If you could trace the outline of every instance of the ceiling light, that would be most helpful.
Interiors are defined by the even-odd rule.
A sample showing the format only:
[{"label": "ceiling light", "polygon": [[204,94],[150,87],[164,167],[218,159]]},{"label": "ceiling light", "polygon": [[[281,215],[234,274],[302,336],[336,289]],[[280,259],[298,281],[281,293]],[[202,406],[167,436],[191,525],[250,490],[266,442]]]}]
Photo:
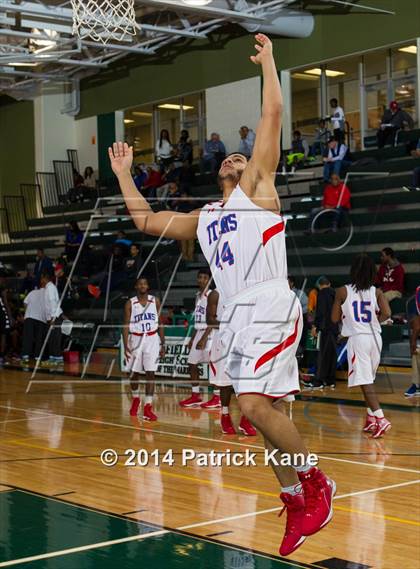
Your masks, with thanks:
[{"label": "ceiling light", "polygon": [[124,123],[127,124],[131,124],[135,122],[134,120],[130,119],[124,119]]},{"label": "ceiling light", "polygon": [[183,3],[190,6],[204,6],[212,2],[212,0],[182,0]]},{"label": "ceiling light", "polygon": [[136,116],[143,117],[152,117],[152,113],[146,112],[137,111],[133,111],[131,114]]},{"label": "ceiling light", "polygon": [[308,75],[304,73],[293,73],[292,76],[293,79],[298,79],[308,81],[318,81],[318,77],[312,75]]},{"label": "ceiling light", "polygon": [[417,46],[415,45],[410,45],[400,48],[398,48],[398,51],[413,54],[417,54]]},{"label": "ceiling light", "polygon": [[182,105],[182,106],[178,104],[166,103],[167,104],[162,104],[157,106],[162,109],[176,110],[180,110],[181,108],[184,110],[190,110],[195,108],[192,106]]},{"label": "ceiling light", "polygon": [[[345,73],[343,72],[327,69],[326,72],[326,76],[331,77],[333,77],[345,75]],[[311,75],[321,76],[322,72],[323,71],[319,68],[312,68],[314,69],[305,70],[304,73]]]}]

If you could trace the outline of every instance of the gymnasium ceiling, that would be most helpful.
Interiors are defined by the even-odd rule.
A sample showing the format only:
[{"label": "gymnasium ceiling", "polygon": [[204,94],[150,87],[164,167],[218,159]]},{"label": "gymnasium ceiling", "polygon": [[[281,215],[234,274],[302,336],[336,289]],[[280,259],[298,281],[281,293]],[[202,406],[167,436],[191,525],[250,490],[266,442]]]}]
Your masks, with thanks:
[{"label": "gymnasium ceiling", "polygon": [[288,35],[286,25],[281,21],[292,13],[310,26],[312,15],[326,13],[346,13],[350,11],[389,13],[372,0],[308,0],[214,0],[203,6],[192,6],[185,4],[183,0],[133,0],[138,27],[134,36],[129,36],[121,41],[109,41],[105,44],[87,38],[79,39],[72,33],[72,8],[70,0],[0,0],[0,94],[8,95],[16,99],[32,99],[42,90],[59,89],[74,93],[78,88],[80,80],[108,69],[116,62],[124,58],[132,59],[137,56],[148,57],[159,56],[165,46],[171,46],[172,56],[176,56],[177,47],[188,45],[195,40],[219,41],[217,31],[228,25],[237,29],[239,35],[260,27],[263,31],[274,22],[279,22],[278,35]]}]

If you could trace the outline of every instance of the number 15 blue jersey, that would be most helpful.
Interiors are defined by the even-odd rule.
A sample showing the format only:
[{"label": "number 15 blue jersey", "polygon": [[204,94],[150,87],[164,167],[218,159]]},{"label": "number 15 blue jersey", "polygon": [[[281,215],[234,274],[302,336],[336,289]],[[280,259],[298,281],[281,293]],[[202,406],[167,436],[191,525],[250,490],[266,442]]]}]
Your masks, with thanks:
[{"label": "number 15 blue jersey", "polygon": [[376,290],[374,286],[362,291],[356,291],[353,285],[346,285],[347,295],[346,299],[342,306],[342,335],[346,337],[355,336],[361,334],[381,334],[381,327],[377,315],[379,311],[376,295]]}]

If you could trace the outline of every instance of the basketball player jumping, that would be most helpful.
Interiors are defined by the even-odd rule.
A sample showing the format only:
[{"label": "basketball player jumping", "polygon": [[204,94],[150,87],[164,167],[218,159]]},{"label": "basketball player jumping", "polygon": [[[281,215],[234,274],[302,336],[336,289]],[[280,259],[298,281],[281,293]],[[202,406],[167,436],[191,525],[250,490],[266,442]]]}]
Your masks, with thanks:
[{"label": "basketball player jumping", "polygon": [[225,302],[220,331],[227,356],[225,369],[231,379],[242,412],[262,434],[268,449],[276,449],[292,458],[298,454],[305,457],[303,464],[293,460],[294,466],[279,466],[274,470],[282,487],[281,498],[287,512],[286,530],[280,548],[280,555],[288,555],[300,546],[308,536],[317,532],[331,520],[335,484],[319,469],[311,466],[307,450],[294,424],[276,405],[276,401],[288,394],[299,391],[298,367],[295,355],[302,329],[302,315],[298,299],[288,286],[286,250],[285,223],[279,214],[280,204],[274,181],[279,158],[282,115],[282,95],[270,39],[258,33],[255,48],[257,53],[250,58],[253,63],[263,67],[263,106],[252,157],[248,163],[245,156],[234,152],[224,160],[218,173],[224,199],[187,214],[165,211],[154,213],[148,203],[137,191],[130,172],[133,154],[132,148],[120,142],[109,149],[109,156],[132,218],[140,231],[177,240],[198,238],[203,252],[211,269],[217,287]]},{"label": "basketball player jumping", "polygon": [[153,408],[153,400],[155,385],[155,373],[158,367],[159,356],[163,357],[165,353],[165,343],[163,326],[159,324],[160,303],[159,299],[149,293],[149,284],[147,279],[142,277],[136,280],[135,289],[137,294],[126,302],[124,313],[124,320],[123,337],[125,358],[131,373],[131,380],[132,402],[130,410],[130,416],[137,416],[140,404],[139,385],[140,373],[144,371],[146,376],[146,386],[145,401],[143,409],[143,420],[148,421],[157,421]]},{"label": "basketball player jumping", "polygon": [[376,374],[380,361],[382,345],[381,330],[381,323],[390,318],[391,312],[388,301],[380,289],[376,289],[373,285],[376,277],[376,267],[374,261],[367,255],[363,253],[356,256],[353,260],[351,268],[351,284],[342,287],[337,290],[332,311],[332,321],[336,323],[342,321],[342,328],[341,335],[348,338],[347,348],[348,366],[348,387],[360,387],[367,405],[367,414],[363,431],[371,433],[373,439],[381,437],[391,428],[391,423],[385,418],[376,393],[374,385]]}]

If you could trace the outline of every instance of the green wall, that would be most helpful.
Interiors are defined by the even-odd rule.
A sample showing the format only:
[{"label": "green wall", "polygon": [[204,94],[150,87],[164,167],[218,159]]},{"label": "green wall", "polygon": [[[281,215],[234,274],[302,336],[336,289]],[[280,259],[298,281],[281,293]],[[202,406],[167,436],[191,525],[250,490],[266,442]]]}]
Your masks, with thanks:
[{"label": "green wall", "polygon": [[[150,56],[139,56],[102,74],[87,80],[82,84],[81,109],[81,118],[171,97],[180,94],[202,90],[209,87],[254,76],[257,70],[248,57],[253,51],[253,41],[249,35],[234,38],[219,49],[203,40],[192,43],[187,51],[177,56],[172,60],[163,51],[159,63],[152,64]],[[313,35],[306,39],[275,39],[275,52],[278,69],[285,69],[317,62],[414,38],[420,36],[420,0],[369,0],[366,4],[396,11],[396,16],[369,13],[361,9],[344,15],[331,14],[331,4],[327,8],[325,14],[317,15]]]},{"label": "green wall", "polygon": [[4,195],[13,195],[19,193],[19,186],[20,182],[33,183],[35,176],[35,151],[34,128],[34,113],[32,101],[16,102],[10,102],[0,105],[0,197]]}]

